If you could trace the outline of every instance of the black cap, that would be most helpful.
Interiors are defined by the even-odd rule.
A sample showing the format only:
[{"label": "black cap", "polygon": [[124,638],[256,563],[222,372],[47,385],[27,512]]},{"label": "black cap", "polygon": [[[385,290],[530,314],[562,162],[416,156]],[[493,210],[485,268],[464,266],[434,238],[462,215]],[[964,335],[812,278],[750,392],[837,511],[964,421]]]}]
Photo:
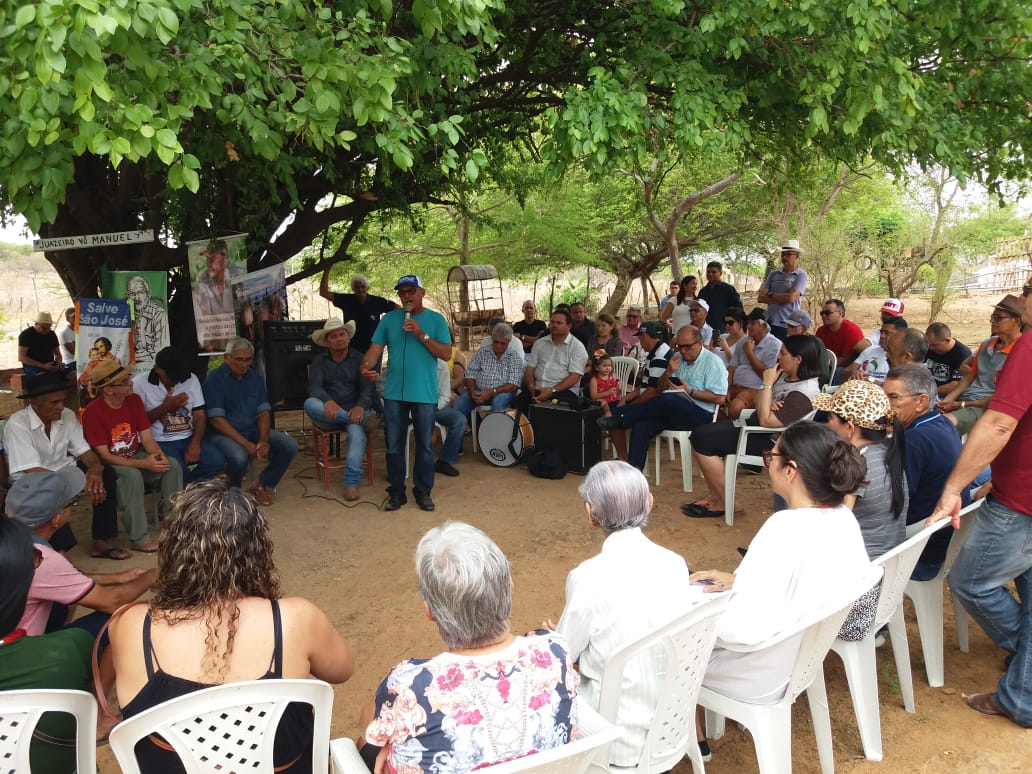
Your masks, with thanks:
[{"label": "black cap", "polygon": [[758,320],[766,322],[768,321],[767,311],[760,307],[756,307],[744,318],[749,321]]}]

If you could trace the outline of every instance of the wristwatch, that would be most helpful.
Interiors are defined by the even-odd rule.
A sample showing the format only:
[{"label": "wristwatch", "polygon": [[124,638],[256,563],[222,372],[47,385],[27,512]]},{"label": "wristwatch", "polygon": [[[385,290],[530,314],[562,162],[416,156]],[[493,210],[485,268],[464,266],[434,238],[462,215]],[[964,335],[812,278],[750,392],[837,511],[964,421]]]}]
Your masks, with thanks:
[{"label": "wristwatch", "polygon": [[758,388],[758,391],[762,391],[770,388],[769,387],[769,386],[764,383]]},{"label": "wristwatch", "polygon": [[422,340],[424,343],[429,341],[431,337],[430,336],[429,334],[424,332],[423,337],[422,335]]}]

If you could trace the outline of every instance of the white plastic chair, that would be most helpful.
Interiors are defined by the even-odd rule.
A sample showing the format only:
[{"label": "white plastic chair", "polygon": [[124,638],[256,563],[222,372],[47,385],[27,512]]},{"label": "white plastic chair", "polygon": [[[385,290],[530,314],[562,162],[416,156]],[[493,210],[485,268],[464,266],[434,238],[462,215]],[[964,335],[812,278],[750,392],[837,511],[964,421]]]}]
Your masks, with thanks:
[{"label": "white plastic chair", "polygon": [[314,708],[313,771],[324,772],[328,769],[329,734],[333,697],[332,686],[319,680],[269,679],[229,683],[196,691],[160,704],[118,724],[110,733],[110,745],[124,774],[139,774],[140,769],[133,749],[140,740],[152,734],[158,734],[175,750],[188,774],[220,774],[246,771],[267,774],[274,772],[273,747],[280,718],[291,702],[309,704]]},{"label": "white plastic chair", "polygon": [[[406,481],[410,477],[412,464],[410,456],[410,448],[414,433],[414,426],[410,424],[407,433],[405,450],[406,470],[405,477]],[[447,429],[439,423],[435,422],[435,426],[440,433],[442,444],[447,438]]]},{"label": "white plastic chair", "polygon": [[[691,431],[677,430],[664,430],[656,436],[654,451],[655,473],[655,486],[659,486],[661,482],[660,468],[661,460],[661,441],[666,440],[671,463],[675,460],[674,443],[677,443],[681,461],[683,492],[693,492],[693,466],[692,449],[690,441]],[[712,421],[716,422],[720,407],[715,405],[713,411]]]},{"label": "white plastic chair", "polygon": [[[559,747],[543,751],[521,758],[480,769],[495,774],[514,774],[518,772],[536,772],[540,774],[583,774],[594,760],[608,760],[608,748],[610,743],[623,734],[623,728],[609,724],[583,703],[578,703],[578,712],[581,718],[578,728],[581,732],[580,738]],[[334,739],[330,746],[334,774],[369,774],[369,770],[365,765],[353,740],[348,738]]]},{"label": "white plastic chair", "polygon": [[[694,722],[696,703],[710,655],[715,643],[718,619],[733,595],[734,591],[718,594],[708,594],[688,612],[625,646],[608,659],[602,679],[599,700],[599,715],[614,725],[619,722],[618,711],[624,671],[628,663],[650,648],[662,648],[665,658],[665,678],[639,761],[633,769],[620,769],[645,774],[670,770],[687,754],[696,774],[705,771],[696,738]],[[608,762],[595,759],[592,770],[609,771]]]},{"label": "white plastic chair", "polygon": [[874,564],[881,566],[884,570],[874,621],[867,635],[859,641],[835,640],[831,647],[843,660],[848,684],[866,758],[879,761],[883,758],[881,737],[875,638],[879,629],[888,622],[890,636],[900,689],[906,712],[916,712],[908,641],[902,606],[903,592],[921,553],[932,534],[948,525],[947,519],[925,528],[896,547],[874,560]]},{"label": "white plastic chair", "polygon": [[[944,594],[943,583],[967,537],[968,531],[974,518],[973,513],[984,503],[984,498],[962,509],[960,526],[952,535],[943,564],[935,577],[925,581],[908,580],[903,592],[913,600],[929,687],[942,687],[944,683]],[[953,596],[953,602],[959,650],[968,652],[968,615],[957,598]],[[916,534],[923,526],[923,522],[908,526],[908,534]]]},{"label": "white plastic chair", "polygon": [[622,389],[621,396],[626,395],[630,385],[636,383],[640,365],[639,361],[635,358],[626,356],[615,356],[611,358],[613,365],[613,375],[618,379]]},{"label": "white plastic chair", "polygon": [[[746,425],[740,428],[738,442],[735,453],[727,455],[725,459],[725,487],[724,504],[725,522],[728,527],[733,526],[735,494],[737,471],[738,465],[746,465],[763,466],[762,456],[747,454],[747,447],[748,441],[751,436],[761,434],[769,435],[784,432],[785,427],[773,428]],[[753,415],[753,409],[744,409],[741,413],[739,419],[743,421]],[[815,409],[797,421],[807,421],[812,419],[816,413]]]},{"label": "white plastic chair", "polygon": [[93,773],[96,769],[96,744],[97,704],[93,695],[84,691],[56,689],[25,689],[0,692],[0,760],[4,771],[30,772],[30,747],[34,732],[42,714],[49,712],[67,713],[75,718],[76,728],[76,771]]},{"label": "white plastic chair", "polygon": [[830,614],[818,615],[795,628],[756,646],[744,647],[718,641],[717,646],[741,652],[761,651],[803,633],[801,644],[784,697],[776,704],[755,704],[723,695],[703,686],[697,703],[705,708],[707,737],[719,739],[724,733],[725,717],[731,717],[745,726],[752,734],[761,774],[788,774],[792,771],[791,752],[791,708],[799,694],[806,691],[815,733],[822,774],[833,774],[834,766],[830,718],[823,672],[823,660],[856,599],[875,585],[881,576],[881,568],[873,565],[868,575],[851,589],[843,591],[843,605]]}]

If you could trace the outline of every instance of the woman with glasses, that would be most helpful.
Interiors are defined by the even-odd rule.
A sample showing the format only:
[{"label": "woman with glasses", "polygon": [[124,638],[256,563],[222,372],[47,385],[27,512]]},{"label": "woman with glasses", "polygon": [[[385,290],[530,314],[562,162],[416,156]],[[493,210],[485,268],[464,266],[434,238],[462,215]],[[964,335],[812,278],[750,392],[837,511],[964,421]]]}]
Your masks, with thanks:
[{"label": "woman with glasses", "polygon": [[725,364],[729,365],[735,350],[746,337],[746,324],[744,308],[739,307],[731,307],[725,312],[723,321],[725,333],[721,334],[717,340],[717,346],[713,349]]},{"label": "woman with glasses", "polygon": [[[718,637],[724,642],[745,646],[758,645],[786,631],[796,630],[807,621],[837,611],[851,602],[852,592],[874,577],[857,521],[843,500],[865,482],[865,464],[859,453],[826,425],[807,421],[795,423],[780,434],[773,448],[763,452],[773,491],[785,499],[788,508],[772,513],[754,537],[747,553],[734,573],[712,570],[691,573],[691,582],[707,584],[706,592],[736,590],[718,625]],[[802,641],[801,633],[761,650],[742,652],[716,648],[707,667],[703,685],[725,695],[755,703],[775,703],[783,697]]]},{"label": "woman with glasses", "polygon": [[[818,379],[820,369],[818,345],[812,336],[788,336],[783,344],[776,364],[764,372],[761,386],[757,394],[755,413],[745,421],[747,425],[775,428],[785,427],[813,411],[812,399],[819,392]],[[700,426],[693,431],[691,439],[694,458],[708,486],[709,494],[697,501],[682,506],[682,513],[693,518],[722,517],[725,494],[724,479],[724,457],[735,452],[742,420],[726,420]],[[765,434],[754,434],[748,440],[747,453],[756,455],[772,445],[773,439]]]}]

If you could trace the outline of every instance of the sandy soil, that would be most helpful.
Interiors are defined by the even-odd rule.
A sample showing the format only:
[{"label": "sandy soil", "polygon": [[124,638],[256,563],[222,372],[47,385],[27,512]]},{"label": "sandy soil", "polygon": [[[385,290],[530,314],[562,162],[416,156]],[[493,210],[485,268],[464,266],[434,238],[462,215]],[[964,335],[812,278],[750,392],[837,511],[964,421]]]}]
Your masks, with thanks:
[{"label": "sandy soil", "polygon": [[[561,481],[536,480],[523,469],[498,469],[475,457],[468,439],[458,479],[438,479],[434,494],[438,511],[424,514],[412,504],[393,514],[379,510],[385,495],[382,435],[375,435],[375,486],[363,485],[361,502],[344,504],[338,482],[328,496],[315,478],[311,451],[300,453],[280,488],[278,503],[267,509],[276,542],[276,558],[286,594],[307,596],[321,606],[356,648],[358,665],[354,678],[335,690],[333,735],[356,735],[358,710],[390,667],[405,657],[433,655],[443,649],[434,626],[423,617],[412,564],[413,547],[426,529],[448,519],[465,520],[483,529],[498,542],[512,563],[515,586],[514,629],[522,631],[561,614],[566,573],[601,547],[601,534],[588,526],[576,489],[582,478],[571,474]],[[878,651],[879,688],[885,760],[879,765],[864,760],[840,659],[829,655],[826,670],[838,769],[844,772],[1024,772],[1032,759],[1032,736],[1004,719],[984,717],[967,708],[960,694],[992,689],[1002,670],[1002,653],[973,625],[970,653],[961,653],[956,646],[951,603],[946,599],[946,687],[928,688],[917,631],[908,601],[908,622],[917,714],[904,712],[889,645]],[[683,554],[691,567],[733,569],[739,559],[734,547],[748,544],[771,510],[767,476],[740,476],[737,496],[744,509],[730,529],[721,522],[683,518],[678,508],[689,496],[680,490],[680,465],[663,457],[661,486],[654,486],[656,506],[647,531],[652,540]],[[997,294],[951,302],[944,317],[961,339],[972,346],[988,334],[988,314]],[[727,736],[715,742],[709,772],[746,772],[758,769],[750,736],[730,723]],[[793,771],[819,771],[806,701],[799,701],[793,715]],[[850,303],[850,316],[869,330],[875,323],[880,299]],[[84,569],[111,571],[114,563],[90,559],[81,546],[72,555]],[[908,318],[923,326],[927,321],[927,303],[907,298]],[[81,540],[89,535],[88,510],[80,505],[72,522]],[[98,751],[102,773],[118,771],[108,748]],[[152,565],[154,557],[136,554],[126,565]],[[280,417],[281,428],[300,421],[297,414]],[[674,772],[688,774],[691,766],[685,761]],[[8,414],[13,404],[7,399],[1,407]],[[696,475],[696,492],[703,488]]]}]

